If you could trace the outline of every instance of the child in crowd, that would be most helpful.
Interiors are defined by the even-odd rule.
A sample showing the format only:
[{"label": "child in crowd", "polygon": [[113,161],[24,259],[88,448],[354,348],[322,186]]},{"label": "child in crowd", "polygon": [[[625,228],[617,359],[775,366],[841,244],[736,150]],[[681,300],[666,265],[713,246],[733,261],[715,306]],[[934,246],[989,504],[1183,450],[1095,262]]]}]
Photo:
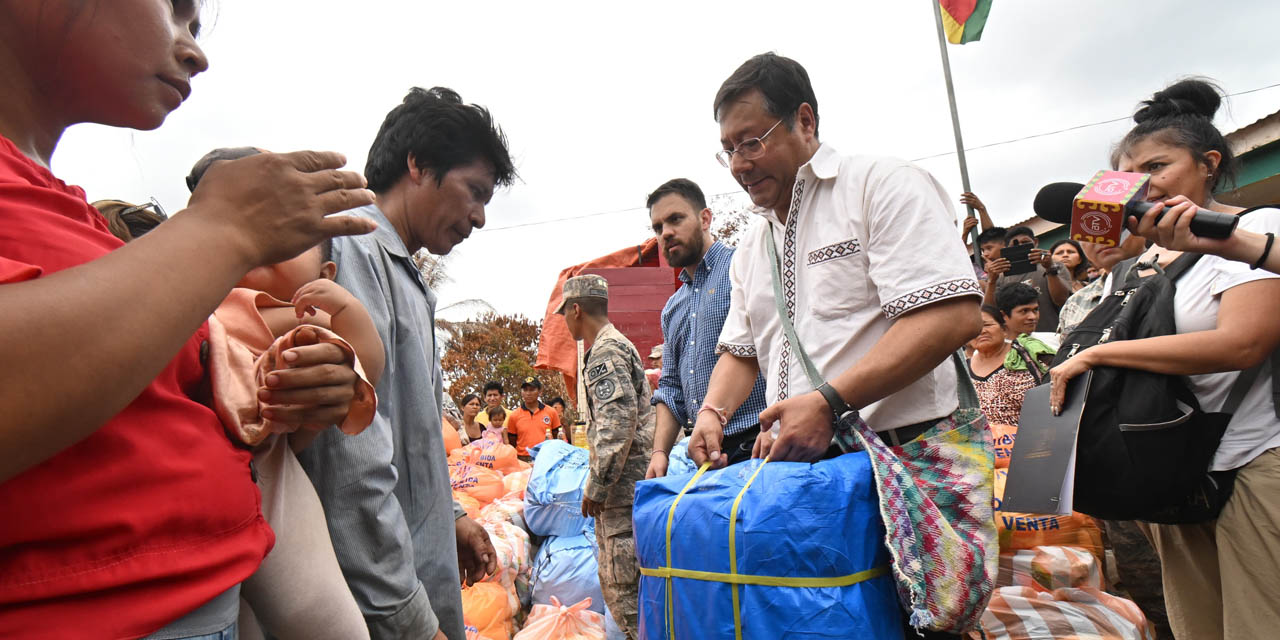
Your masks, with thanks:
[{"label": "child in crowd", "polygon": [[[500,405],[487,409],[489,424],[485,426],[484,435],[491,433],[496,433],[502,442],[508,440],[508,433],[504,426],[507,415],[505,408]],[[510,444],[515,447],[514,438],[514,434],[512,434]]]},{"label": "child in crowd", "polygon": [[[241,594],[251,610],[242,607],[240,632],[251,638],[254,617],[264,630],[278,638],[368,638],[367,626],[338,565],[319,498],[295,455],[319,433],[314,428],[282,433],[260,409],[266,392],[263,376],[278,366],[275,361],[299,332],[315,332],[319,341],[336,344],[347,352],[361,375],[347,420],[340,426],[345,433],[356,434],[371,423],[376,407],[374,388],[385,364],[384,346],[366,308],[349,292],[335,282],[336,264],[330,260],[330,242],[326,241],[292,259],[250,270],[212,315],[209,359],[214,407],[232,437],[253,447],[255,472],[262,497],[262,512],[276,535],[276,544],[256,573],[243,583]],[[260,153],[254,148],[216,150],[198,161],[187,182],[195,183],[214,162]]]}]

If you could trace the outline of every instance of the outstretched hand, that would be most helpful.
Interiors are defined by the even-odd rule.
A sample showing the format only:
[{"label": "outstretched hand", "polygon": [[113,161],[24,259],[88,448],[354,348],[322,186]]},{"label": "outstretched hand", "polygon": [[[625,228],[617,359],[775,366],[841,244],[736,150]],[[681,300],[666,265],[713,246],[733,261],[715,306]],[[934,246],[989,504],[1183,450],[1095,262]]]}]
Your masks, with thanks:
[{"label": "outstretched hand", "polygon": [[366,188],[367,182],[358,172],[338,170],[347,163],[344,155],[333,152],[301,151],[290,153],[264,153],[235,160],[215,163],[204,176],[190,198],[188,210],[217,225],[219,232],[233,234],[233,245],[252,268],[289,259],[331,237],[369,233],[377,226],[372,221],[351,216],[326,216],[375,202],[374,194]]}]

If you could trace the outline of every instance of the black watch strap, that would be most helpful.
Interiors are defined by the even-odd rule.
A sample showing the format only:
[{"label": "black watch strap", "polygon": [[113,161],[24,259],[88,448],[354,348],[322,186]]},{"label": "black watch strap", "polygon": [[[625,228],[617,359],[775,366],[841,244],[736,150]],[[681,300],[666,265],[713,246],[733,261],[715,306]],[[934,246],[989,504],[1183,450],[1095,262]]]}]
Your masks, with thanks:
[{"label": "black watch strap", "polygon": [[821,393],[831,409],[833,414],[833,421],[838,422],[842,416],[852,410],[849,406],[829,383],[825,382],[816,389]]}]

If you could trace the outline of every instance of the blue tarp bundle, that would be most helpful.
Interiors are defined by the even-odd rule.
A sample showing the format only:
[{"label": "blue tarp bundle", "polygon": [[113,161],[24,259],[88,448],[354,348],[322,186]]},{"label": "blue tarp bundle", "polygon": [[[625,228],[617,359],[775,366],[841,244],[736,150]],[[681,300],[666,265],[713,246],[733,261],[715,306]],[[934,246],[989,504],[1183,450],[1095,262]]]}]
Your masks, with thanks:
[{"label": "blue tarp bundle", "polygon": [[685,437],[675,444],[668,458],[668,463],[667,476],[687,475],[696,472],[698,468],[693,462],[689,456],[688,451],[688,444],[691,437]]},{"label": "blue tarp bundle", "polygon": [[[531,449],[535,456],[532,471],[525,493],[524,519],[530,532],[540,536],[576,536],[587,530],[590,519],[582,516],[583,491],[589,472],[589,454],[586,450],[558,440],[547,440]],[[561,598],[562,602],[578,602],[570,599]]]},{"label": "blue tarp bundle", "polygon": [[[634,511],[637,556],[643,573],[640,592],[641,635],[648,640],[734,639],[735,618],[739,618],[743,640],[865,638],[901,640],[902,620],[893,580],[887,569],[889,562],[870,464],[865,451],[814,464],[751,461],[697,476],[679,501],[671,527],[670,565],[666,548],[669,508],[691,481],[690,476],[661,478],[636,484]],[[844,586],[771,586],[746,584],[737,587],[739,605],[735,613],[731,581],[730,556],[730,512],[741,493],[734,536],[739,575],[797,578],[841,578],[860,581]],[[663,570],[709,572],[695,577],[662,577]]]},{"label": "blue tarp bundle", "polygon": [[590,610],[603,614],[605,605],[599,582],[594,529],[590,529],[586,534],[551,538],[543,545],[534,561],[531,588],[533,604],[551,604],[550,597],[555,596],[561,603],[576,603],[588,597],[592,599]]}]

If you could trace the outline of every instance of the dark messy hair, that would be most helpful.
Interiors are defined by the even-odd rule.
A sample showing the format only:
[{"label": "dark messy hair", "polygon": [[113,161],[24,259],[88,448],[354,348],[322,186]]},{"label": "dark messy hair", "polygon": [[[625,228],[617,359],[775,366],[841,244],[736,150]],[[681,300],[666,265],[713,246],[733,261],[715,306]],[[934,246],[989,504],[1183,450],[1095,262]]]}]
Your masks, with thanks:
[{"label": "dark messy hair", "polygon": [[501,394],[506,394],[501,383],[497,381],[489,381],[483,388],[483,393],[487,394],[489,391],[494,390],[498,391]]},{"label": "dark messy hair", "polygon": [[1113,149],[1111,159],[1113,169],[1118,167],[1120,158],[1142,141],[1152,137],[1159,142],[1188,150],[1198,162],[1208,165],[1206,154],[1210,151],[1218,151],[1222,157],[1208,183],[1211,193],[1220,185],[1235,185],[1238,168],[1238,161],[1222,133],[1211,123],[1221,104],[1223,92],[1216,84],[1200,78],[1186,78],[1156,93],[1150,99],[1144,101],[1133,117],[1136,125]]},{"label": "dark messy hair", "polygon": [[553,406],[557,404],[567,408],[567,404],[562,397],[556,396],[546,403],[549,406]]},{"label": "dark messy hair", "polygon": [[980,311],[989,315],[1002,327],[1006,327],[1006,322],[1003,313],[993,305],[988,304],[984,304],[980,306]]},{"label": "dark messy hair", "polygon": [[1087,274],[1090,264],[1079,242],[1068,238],[1057,241],[1050,247],[1049,252],[1051,255],[1060,245],[1067,244],[1073,246],[1077,252],[1080,258],[1080,262],[1075,269],[1072,270],[1071,275],[1074,280],[1081,281],[1087,279]]},{"label": "dark messy hair", "polygon": [[997,241],[1004,245],[1007,229],[1000,227],[991,227],[979,233],[977,239],[979,248],[984,244]]},{"label": "dark messy hair", "polygon": [[683,178],[677,178],[665,182],[647,196],[646,207],[650,209],[660,200],[668,195],[678,195],[684,199],[698,211],[704,210],[707,206],[703,191],[691,180]]},{"label": "dark messy hair", "polygon": [[369,151],[365,172],[369,188],[376,193],[387,192],[407,173],[407,158],[411,153],[418,168],[430,171],[439,185],[450,170],[477,161],[485,161],[493,166],[496,186],[508,186],[514,182],[516,175],[505,135],[493,120],[487,108],[463,103],[458,93],[448,88],[436,87],[429,90],[413,87],[401,103],[387,114]]},{"label": "dark messy hair", "polygon": [[818,132],[818,102],[806,70],[796,61],[771,52],[754,56],[738,67],[720,87],[714,99],[713,114],[718,122],[723,105],[755,90],[759,90],[764,99],[766,110],[775,117],[780,119],[789,131],[794,125],[795,117],[801,104],[808,103],[813,110],[815,123],[815,139]]},{"label": "dark messy hair", "polygon": [[1011,282],[1000,286],[996,293],[996,306],[1004,318],[1008,318],[1014,308],[1039,301],[1039,292],[1032,286],[1023,282]]},{"label": "dark messy hair", "polygon": [[1004,239],[1006,245],[1014,238],[1020,236],[1029,236],[1035,243],[1037,239],[1036,235],[1030,227],[1024,226],[1016,226],[1011,228],[1010,228],[1005,232]]},{"label": "dark messy hair", "polygon": [[483,406],[483,402],[477,394],[471,393],[466,394],[459,400],[458,405],[459,408],[465,407],[471,400],[475,400],[480,401]]}]

